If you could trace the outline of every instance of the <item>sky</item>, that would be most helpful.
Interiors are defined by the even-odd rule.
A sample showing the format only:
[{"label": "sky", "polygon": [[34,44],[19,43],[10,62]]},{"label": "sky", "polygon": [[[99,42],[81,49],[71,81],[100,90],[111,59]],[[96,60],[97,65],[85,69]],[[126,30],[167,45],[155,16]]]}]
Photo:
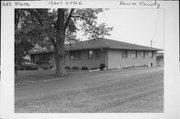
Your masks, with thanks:
[{"label": "sky", "polygon": [[98,15],[98,20],[96,20],[100,23],[104,22],[109,25],[107,26],[113,27],[113,30],[110,32],[111,36],[107,36],[104,38],[109,38],[115,40],[142,45],[149,46],[151,46],[151,39],[152,41],[152,47],[159,48],[163,49],[164,30],[164,13],[162,9],[110,9],[108,10],[103,12]]},{"label": "sky", "polygon": [[112,8],[110,9],[105,11],[98,14],[98,17],[97,21],[99,24],[104,22],[105,23],[110,27],[113,27],[113,30],[110,32],[111,36],[105,36],[105,38],[108,38],[113,40],[117,40],[129,43],[137,44],[152,47],[150,46],[157,48],[164,49],[164,23],[165,25],[164,13],[163,9],[122,9]]}]

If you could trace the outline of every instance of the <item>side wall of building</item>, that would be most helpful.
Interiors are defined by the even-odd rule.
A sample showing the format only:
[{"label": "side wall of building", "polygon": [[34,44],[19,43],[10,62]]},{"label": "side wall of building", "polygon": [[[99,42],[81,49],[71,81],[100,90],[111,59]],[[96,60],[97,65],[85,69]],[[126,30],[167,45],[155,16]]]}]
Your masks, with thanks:
[{"label": "side wall of building", "polygon": [[156,52],[153,52],[153,57],[149,58],[147,53],[149,52],[147,51],[145,51],[145,57],[142,56],[142,51],[137,51],[137,57],[132,57],[132,51],[127,51],[127,57],[122,57],[122,52],[124,51],[120,50],[108,50],[108,68],[120,68],[124,67],[139,66],[147,65],[150,66],[156,66]]},{"label": "side wall of building", "polygon": [[[90,59],[88,56],[88,50],[83,50],[79,51],[80,53],[80,58],[78,59],[73,59],[73,61],[70,57],[70,53],[66,54],[65,59],[65,66],[69,66],[71,68],[75,66],[80,68],[85,67],[89,68],[88,69],[100,67],[98,66],[103,63],[104,64],[109,68],[118,68],[136,66],[141,66],[146,65],[151,66],[155,66],[157,65],[156,56],[156,52],[153,52],[153,57],[148,57],[148,52],[151,52],[149,51],[144,51],[145,53],[145,57],[142,56],[142,51],[137,51],[137,57],[132,57],[132,51],[128,50],[127,53],[127,57],[123,57],[123,52],[124,51],[120,50],[104,49],[100,51],[102,52],[101,53],[100,58],[96,58]],[[50,66],[55,66],[55,59],[53,54],[52,53],[48,53],[48,54],[50,58],[49,63],[52,65]],[[34,63],[40,62],[38,57],[39,55],[37,54],[35,55],[32,55],[31,57],[33,60]],[[33,59],[32,56],[34,57]]]},{"label": "side wall of building", "polygon": [[66,54],[65,59],[65,65],[71,67],[71,68],[75,66],[81,68],[84,66],[88,68],[89,69],[97,67],[99,67],[100,64],[105,63],[103,64],[107,65],[107,50],[105,50],[101,51],[101,53],[100,58],[94,59],[92,59],[88,58],[88,50],[83,50],[78,52],[80,52],[80,58],[78,59],[73,59],[73,61],[70,57],[70,54]]}]

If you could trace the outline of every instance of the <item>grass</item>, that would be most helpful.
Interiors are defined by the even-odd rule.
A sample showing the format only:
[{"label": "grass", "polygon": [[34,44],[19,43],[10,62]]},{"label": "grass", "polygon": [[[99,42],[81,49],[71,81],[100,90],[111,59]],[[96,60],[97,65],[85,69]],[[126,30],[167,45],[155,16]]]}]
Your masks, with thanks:
[{"label": "grass", "polygon": [[[64,78],[60,78],[55,75],[55,70],[25,70],[21,71],[18,71],[18,80],[15,81],[16,85],[20,85],[27,84],[35,83],[43,81],[48,81],[49,79],[49,81],[58,79],[62,79]],[[89,70],[72,70],[70,69],[66,70],[68,73],[68,77],[73,77],[74,75],[78,75],[84,73],[82,74],[87,74],[87,77],[90,73],[90,76],[92,71],[94,73],[91,75],[96,74],[102,74],[108,72],[115,71],[115,70],[123,72],[122,71],[134,70],[138,70],[140,68],[138,67],[130,67],[132,68],[128,67],[130,68],[121,69],[117,69],[105,70],[102,72],[98,70],[93,70],[95,71]],[[147,69],[147,67],[141,67],[141,69]]]},{"label": "grass", "polygon": [[[67,88],[64,88],[53,90],[50,92],[37,95],[27,96],[19,98],[17,96],[15,103],[15,112],[29,112],[34,113],[32,112],[45,113],[57,113],[64,112],[62,113],[71,112],[88,112],[92,113],[96,112],[163,112],[163,74],[162,70],[147,69],[140,71],[136,70],[120,72],[122,71],[117,71],[99,72],[101,73],[94,72],[90,73],[90,72],[75,75],[71,74],[66,80],[67,80],[73,77],[77,81],[80,83],[76,86],[71,85]],[[82,78],[82,80],[79,79]],[[61,83],[61,81],[58,82]]]}]

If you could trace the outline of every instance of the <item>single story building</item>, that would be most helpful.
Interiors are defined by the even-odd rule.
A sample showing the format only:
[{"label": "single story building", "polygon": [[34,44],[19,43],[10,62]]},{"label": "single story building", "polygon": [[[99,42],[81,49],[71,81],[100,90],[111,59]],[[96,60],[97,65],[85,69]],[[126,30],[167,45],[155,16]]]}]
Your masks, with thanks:
[{"label": "single story building", "polygon": [[156,56],[156,60],[157,64],[156,62],[157,66],[161,66],[160,67],[164,66],[164,53],[157,53]]},{"label": "single story building", "polygon": [[[151,66],[156,66],[157,64],[156,59],[156,55],[157,51],[162,50],[160,49],[154,48],[135,44],[127,43],[119,41],[107,39],[93,39],[91,40],[83,41],[71,44],[65,46],[68,52],[65,56],[65,66],[73,67],[75,66],[80,68],[85,67],[89,69],[96,67],[99,67],[100,64],[104,64],[109,68],[118,68],[136,66],[142,66],[146,65]],[[42,50],[36,50],[30,51],[30,57],[32,62],[42,65],[47,63],[53,66],[55,66],[55,60],[53,52],[55,50],[51,49],[51,50],[44,49]]]}]

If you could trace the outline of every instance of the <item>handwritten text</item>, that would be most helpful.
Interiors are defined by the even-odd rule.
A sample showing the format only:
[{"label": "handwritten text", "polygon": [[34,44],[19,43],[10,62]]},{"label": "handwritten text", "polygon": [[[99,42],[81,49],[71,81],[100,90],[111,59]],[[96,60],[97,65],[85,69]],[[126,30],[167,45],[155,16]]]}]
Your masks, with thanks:
[{"label": "handwritten text", "polygon": [[82,5],[82,2],[80,1],[67,1],[69,2],[61,1],[51,1],[50,0],[49,5],[55,5],[53,6],[58,5]]},{"label": "handwritten text", "polygon": [[160,4],[155,2],[132,2],[128,1],[130,2],[124,1],[120,1],[119,5],[122,6],[140,6],[151,7],[155,7],[159,8],[160,6]]}]

